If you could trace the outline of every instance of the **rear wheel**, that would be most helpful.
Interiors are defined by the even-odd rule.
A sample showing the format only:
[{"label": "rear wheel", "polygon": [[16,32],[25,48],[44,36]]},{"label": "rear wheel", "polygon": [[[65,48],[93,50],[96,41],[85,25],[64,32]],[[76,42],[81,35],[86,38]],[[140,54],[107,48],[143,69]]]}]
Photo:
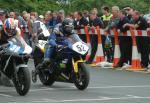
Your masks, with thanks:
[{"label": "rear wheel", "polygon": [[15,77],[13,80],[16,90],[19,95],[23,96],[27,94],[30,88],[31,81],[30,78],[30,74],[28,68],[24,67],[19,68],[19,71],[17,73],[17,80]]},{"label": "rear wheel", "polygon": [[75,86],[80,90],[82,90],[86,89],[89,83],[89,77],[90,79],[89,73],[84,63],[79,63],[78,66],[78,72],[79,73],[75,74],[74,81]]}]

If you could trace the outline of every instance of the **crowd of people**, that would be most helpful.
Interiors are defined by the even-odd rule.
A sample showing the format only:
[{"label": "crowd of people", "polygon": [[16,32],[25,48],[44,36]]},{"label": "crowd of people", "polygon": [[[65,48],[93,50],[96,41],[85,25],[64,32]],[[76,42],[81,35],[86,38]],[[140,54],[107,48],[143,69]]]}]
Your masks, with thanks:
[{"label": "crowd of people", "polygon": [[[3,25],[6,18],[14,18],[16,27],[20,28],[21,30],[21,34],[24,39],[28,44],[32,46],[32,42],[33,42],[35,37],[40,31],[40,24],[36,24],[36,20],[40,20],[46,27],[49,31],[51,33],[56,25],[62,22],[65,18],[69,18],[73,20],[74,22],[74,29],[81,29],[85,27],[86,26],[88,26],[92,28],[98,26],[103,29],[109,34],[109,30],[116,28],[116,29],[120,29],[121,33],[123,33],[132,28],[132,29],[141,30],[145,30],[150,31],[150,10],[149,13],[144,15],[142,14],[138,11],[133,8],[129,7],[125,7],[121,11],[118,6],[113,6],[110,11],[109,7],[105,6],[101,8],[102,15],[100,16],[98,15],[98,11],[95,7],[90,11],[85,10],[82,12],[76,11],[67,15],[65,15],[65,11],[64,10],[54,11],[46,11],[45,14],[41,15],[40,13],[40,15],[36,12],[28,12],[24,11],[20,14],[14,11],[9,12],[3,11],[5,10],[0,10],[0,32],[3,28]],[[115,67],[121,67],[125,64],[123,63],[131,64],[132,50],[132,38],[128,36],[124,37],[120,36],[119,38],[119,42],[121,53],[121,57],[119,62],[117,66]],[[141,55],[141,64],[143,68],[148,68],[148,64],[150,64],[150,57],[149,59],[150,51],[150,37],[143,37],[138,36],[136,39],[138,50],[138,51]],[[113,60],[114,44],[114,36],[104,35],[102,36],[104,52],[108,62],[112,62]],[[96,48],[92,51],[93,55],[96,52],[97,48]],[[95,42],[91,44],[96,47],[97,43],[98,42]],[[92,63],[93,56],[92,59],[88,61]],[[94,37],[92,38],[96,38],[98,37]]]}]

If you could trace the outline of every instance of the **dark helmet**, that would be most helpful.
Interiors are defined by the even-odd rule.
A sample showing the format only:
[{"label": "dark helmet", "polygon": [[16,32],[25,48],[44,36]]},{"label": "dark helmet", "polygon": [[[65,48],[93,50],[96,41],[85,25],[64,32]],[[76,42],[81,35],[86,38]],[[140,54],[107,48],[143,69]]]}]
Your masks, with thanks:
[{"label": "dark helmet", "polygon": [[69,18],[65,18],[63,22],[62,23],[62,28],[64,35],[68,36],[69,35],[73,34],[74,27],[73,22],[73,20]]}]

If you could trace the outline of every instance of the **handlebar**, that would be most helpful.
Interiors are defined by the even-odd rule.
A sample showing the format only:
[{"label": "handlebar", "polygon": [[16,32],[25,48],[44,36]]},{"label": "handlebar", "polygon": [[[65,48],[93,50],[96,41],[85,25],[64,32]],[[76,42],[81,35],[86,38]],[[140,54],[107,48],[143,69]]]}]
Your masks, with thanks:
[{"label": "handlebar", "polygon": [[58,45],[57,44],[57,48],[56,46],[58,52],[59,52],[67,48],[68,48],[68,46]]}]

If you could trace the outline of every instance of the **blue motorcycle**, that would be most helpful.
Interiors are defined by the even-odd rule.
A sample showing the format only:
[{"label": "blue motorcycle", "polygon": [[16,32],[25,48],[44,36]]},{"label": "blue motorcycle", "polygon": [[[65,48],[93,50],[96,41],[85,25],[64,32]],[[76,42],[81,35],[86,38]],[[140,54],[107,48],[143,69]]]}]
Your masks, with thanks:
[{"label": "blue motorcycle", "polygon": [[[37,64],[39,78],[43,85],[47,85],[49,86],[53,85],[53,83],[57,81],[62,82],[74,83],[76,87],[80,90],[82,90],[86,89],[89,83],[89,79],[90,79],[89,73],[86,64],[85,66],[85,61],[83,58],[87,53],[89,49],[89,47],[82,41],[81,40],[78,36],[79,35],[73,34],[75,35],[71,35],[65,39],[70,42],[69,46],[61,46],[55,49],[55,51],[51,60],[50,63],[45,66],[41,65],[41,63],[40,62],[38,66]],[[41,47],[41,51],[43,51],[43,46],[38,46]],[[44,44],[44,41],[43,43],[40,44]]]}]

